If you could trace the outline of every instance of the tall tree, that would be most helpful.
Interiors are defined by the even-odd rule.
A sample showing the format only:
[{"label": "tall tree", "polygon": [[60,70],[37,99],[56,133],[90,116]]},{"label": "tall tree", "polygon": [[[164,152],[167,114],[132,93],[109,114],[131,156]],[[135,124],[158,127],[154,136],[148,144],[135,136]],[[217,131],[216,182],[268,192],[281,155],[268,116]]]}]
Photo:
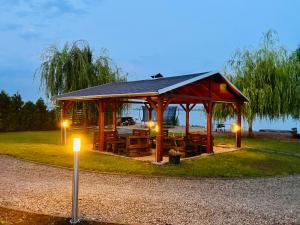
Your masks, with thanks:
[{"label": "tall tree", "polygon": [[[44,88],[48,98],[64,93],[102,84],[111,82],[126,81],[127,77],[122,72],[120,68],[116,66],[108,56],[104,49],[99,56],[93,56],[93,52],[86,41],[77,41],[70,45],[67,42],[62,49],[56,46],[52,46],[45,50],[44,54],[42,56],[42,62],[40,68],[36,71],[36,75],[40,76],[41,88]],[[85,115],[91,117],[95,116],[95,106],[88,104],[77,104],[75,107],[83,109]]]},{"label": "tall tree", "polygon": [[300,44],[298,47],[293,53],[290,60],[291,60],[294,62],[292,63],[296,65],[296,74],[293,78],[293,82],[295,87],[294,90],[295,95],[294,96],[294,103],[291,108],[291,116],[296,119],[299,119],[300,117]]},{"label": "tall tree", "polygon": [[21,122],[21,110],[23,106],[24,103],[20,94],[18,93],[17,93],[10,97],[10,112],[7,119],[8,121],[7,130],[10,131],[15,131],[20,130],[20,126],[19,125]]},{"label": "tall tree", "polygon": [[11,100],[10,96],[4,91],[2,90],[0,93],[0,131],[6,131],[8,127],[9,123],[10,110]]},{"label": "tall tree", "polygon": [[39,124],[44,121],[39,121],[37,117],[36,119],[36,105],[31,101],[27,101],[22,108],[22,116],[21,114],[22,121],[21,126],[21,130],[39,130],[38,124]]},{"label": "tall tree", "polygon": [[[245,49],[236,51],[232,59],[229,61],[226,74],[233,83],[250,99],[249,103],[246,103],[243,108],[243,118],[247,121],[249,128],[249,136],[253,136],[252,125],[255,118],[267,118],[271,120],[278,118],[285,118],[292,115],[299,115],[299,108],[295,105],[299,103],[299,92],[297,93],[299,83],[296,82],[298,78],[297,71],[297,63],[293,56],[292,59],[287,50],[278,44],[277,34],[273,31],[269,31],[265,33],[258,49],[254,50]],[[220,111],[216,113],[217,117],[230,115],[230,110],[226,109],[226,113],[222,115]]]}]

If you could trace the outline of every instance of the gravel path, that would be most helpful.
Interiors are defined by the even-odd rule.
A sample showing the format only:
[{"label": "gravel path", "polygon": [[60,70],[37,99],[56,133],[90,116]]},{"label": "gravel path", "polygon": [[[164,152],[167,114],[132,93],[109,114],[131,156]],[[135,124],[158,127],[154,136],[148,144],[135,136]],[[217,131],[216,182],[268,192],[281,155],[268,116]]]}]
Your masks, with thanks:
[{"label": "gravel path", "polygon": [[[80,176],[80,214],[88,218],[107,222],[145,224],[300,224],[300,175],[286,177],[251,179],[195,179],[161,178],[137,176],[130,176],[112,175],[81,171]],[[0,205],[6,207],[41,213],[63,216],[69,216],[71,205],[71,183],[72,171],[65,169],[31,163],[6,156],[0,156]]]}]

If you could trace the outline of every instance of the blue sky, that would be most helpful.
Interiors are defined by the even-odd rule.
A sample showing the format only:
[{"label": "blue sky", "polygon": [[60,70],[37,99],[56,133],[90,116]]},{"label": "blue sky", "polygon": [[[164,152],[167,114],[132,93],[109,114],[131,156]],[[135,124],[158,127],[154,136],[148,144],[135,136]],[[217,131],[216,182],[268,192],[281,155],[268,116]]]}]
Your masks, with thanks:
[{"label": "blue sky", "polygon": [[71,42],[75,40],[84,39],[89,42],[96,54],[100,52],[101,48],[107,48],[115,63],[123,68],[129,74],[128,79],[132,80],[146,78],[155,73],[159,72],[165,75],[172,75],[211,70],[222,70],[226,62],[232,55],[237,48],[256,46],[261,38],[263,32],[273,29],[277,31],[282,44],[292,52],[300,43],[300,33],[299,29],[300,19],[300,1],[292,0],[253,0],[249,1],[235,0],[212,0],[208,1],[192,0],[188,1],[170,0],[153,0],[149,1],[133,0],[76,0],[72,1],[60,0],[43,1],[39,0],[0,0],[0,89],[4,89],[11,94],[19,91],[25,100],[35,100],[44,94],[39,91],[38,80],[33,80],[34,71],[39,67],[41,51],[52,44],[61,45],[67,41]]}]

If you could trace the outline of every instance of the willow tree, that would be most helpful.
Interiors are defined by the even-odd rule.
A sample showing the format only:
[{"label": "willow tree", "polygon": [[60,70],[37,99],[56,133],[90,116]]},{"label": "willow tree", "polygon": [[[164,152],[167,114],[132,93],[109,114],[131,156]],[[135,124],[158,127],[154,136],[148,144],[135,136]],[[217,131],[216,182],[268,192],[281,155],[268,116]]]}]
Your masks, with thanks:
[{"label": "willow tree", "polygon": [[293,81],[295,85],[295,89],[294,90],[295,94],[294,98],[295,97],[294,103],[291,108],[290,110],[291,112],[291,116],[295,119],[299,119],[300,117],[300,44],[298,47],[293,53],[290,60],[294,61],[293,62],[296,66],[296,75],[292,78],[294,79]]},{"label": "willow tree", "polygon": [[[45,90],[45,93],[48,98],[64,93],[102,84],[112,82],[125,81],[126,77],[118,66],[116,66],[108,56],[104,49],[98,56],[94,56],[89,44],[85,41],[80,40],[72,43],[71,45],[67,43],[61,48],[55,45],[51,46],[44,51],[42,55],[42,62],[39,68],[36,72],[35,76],[40,78],[40,87]],[[83,108],[84,113],[88,116],[94,115],[94,106],[90,104],[79,104],[79,107]]]},{"label": "willow tree", "polygon": [[[261,43],[258,49],[254,50],[245,49],[236,51],[231,60],[229,60],[226,74],[233,83],[251,100],[243,106],[243,116],[245,121],[247,121],[249,129],[249,136],[253,136],[252,127],[254,119],[259,118],[266,118],[271,120],[279,118],[286,118],[294,114],[300,114],[295,103],[299,104],[299,86],[297,71],[297,63],[295,57],[291,57],[286,49],[279,45],[278,39],[276,33],[271,30],[264,35]],[[231,116],[232,114],[230,109],[223,107],[224,111],[222,113],[222,108],[217,108],[216,114],[217,118]]]}]

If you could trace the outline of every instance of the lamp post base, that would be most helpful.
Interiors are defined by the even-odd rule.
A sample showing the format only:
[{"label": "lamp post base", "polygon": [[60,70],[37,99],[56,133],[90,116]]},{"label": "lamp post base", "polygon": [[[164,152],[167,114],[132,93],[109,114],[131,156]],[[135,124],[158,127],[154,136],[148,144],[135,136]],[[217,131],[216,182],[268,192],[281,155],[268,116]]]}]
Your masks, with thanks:
[{"label": "lamp post base", "polygon": [[79,219],[75,220],[76,219],[71,219],[70,222],[70,224],[76,224],[80,222],[80,220]]}]

